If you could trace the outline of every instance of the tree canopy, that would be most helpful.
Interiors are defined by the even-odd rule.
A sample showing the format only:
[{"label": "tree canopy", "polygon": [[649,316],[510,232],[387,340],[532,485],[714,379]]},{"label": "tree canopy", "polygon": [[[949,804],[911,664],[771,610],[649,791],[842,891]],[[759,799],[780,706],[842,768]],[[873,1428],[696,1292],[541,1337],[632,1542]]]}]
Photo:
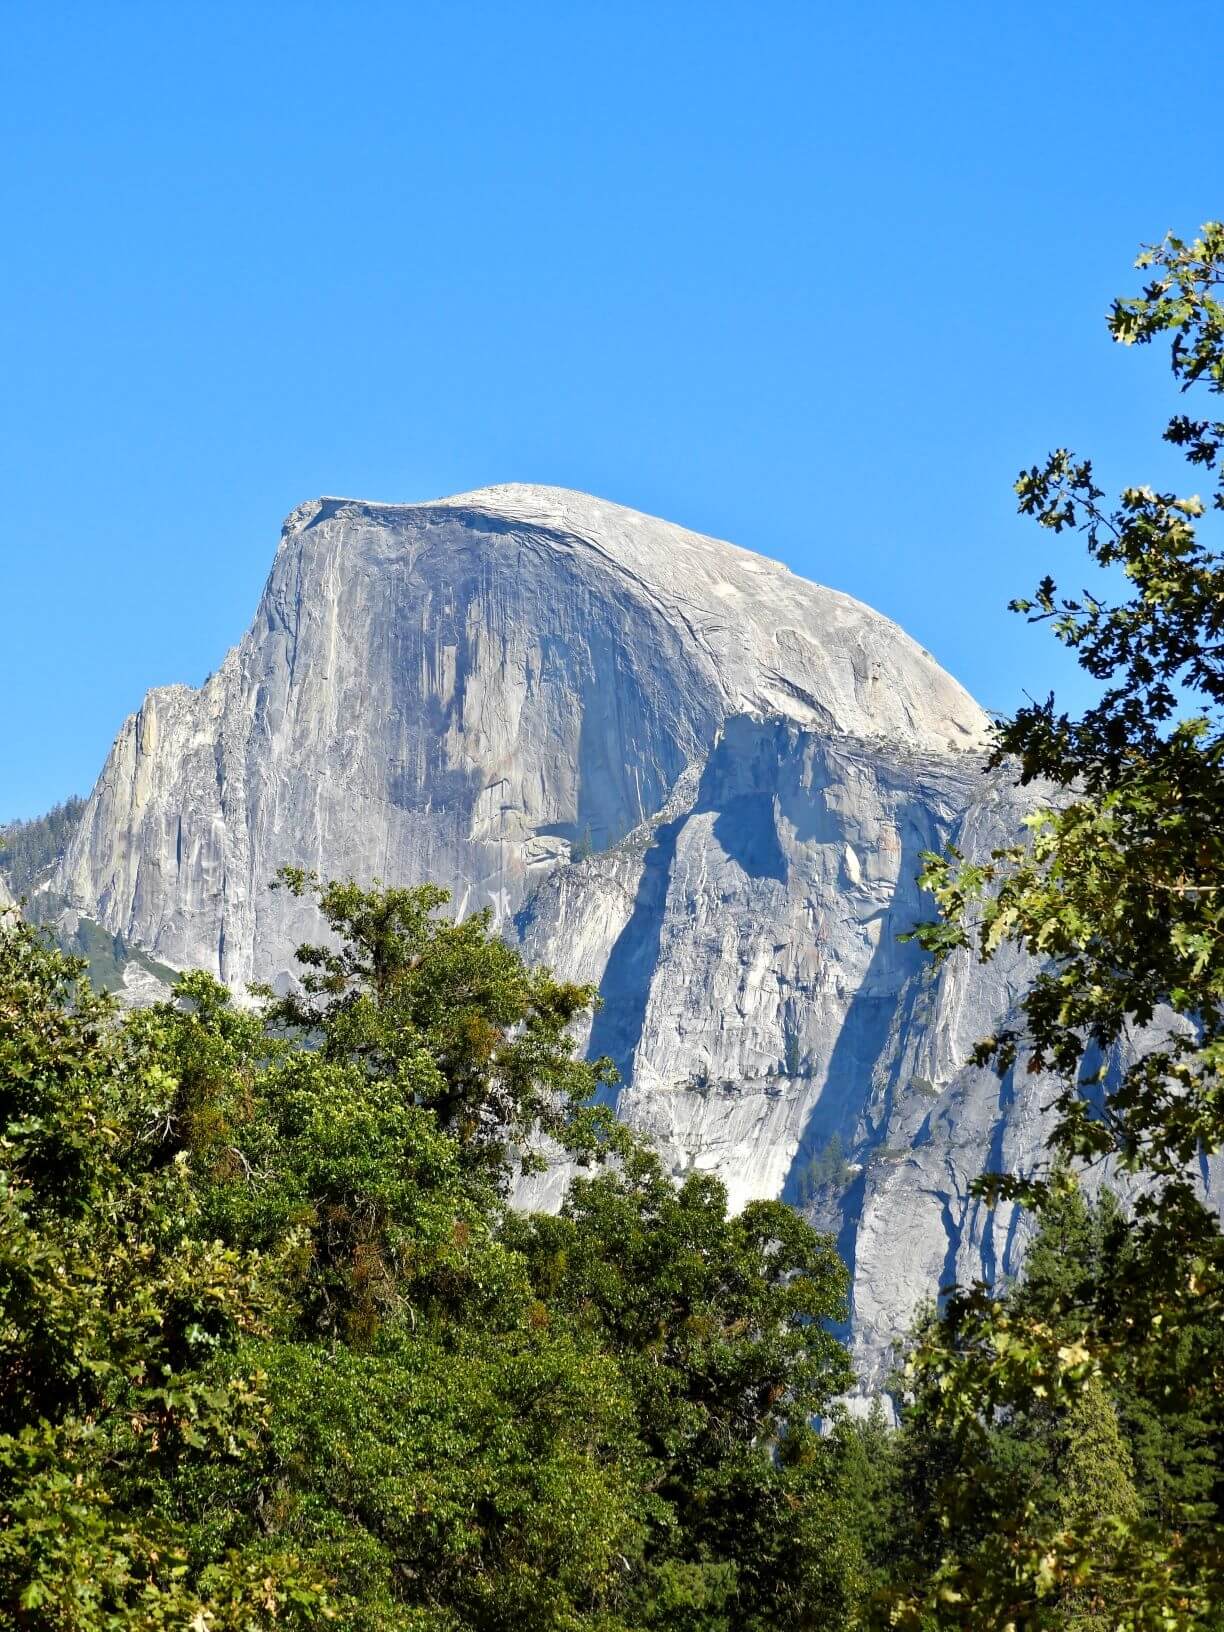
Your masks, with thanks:
[{"label": "tree canopy", "polygon": [[[972,948],[984,959],[1010,941],[1039,960],[1019,1029],[982,1040],[977,1062],[1049,1073],[1056,1082],[1045,1172],[989,1175],[978,1188],[989,1197],[1020,1199],[1051,1226],[1065,1207],[1066,1162],[1092,1167],[1107,1158],[1142,1181],[1133,1218],[1113,1221],[1114,1247],[1071,1285],[1047,1277],[1047,1296],[1001,1297],[986,1285],[965,1290],[924,1331],[911,1358],[909,1384],[919,1409],[955,1446],[952,1477],[933,1493],[950,1534],[989,1487],[993,1503],[980,1547],[942,1550],[923,1589],[907,1594],[907,1613],[957,1624],[1030,1626],[1076,1624],[1163,1628],[1217,1625],[1224,1584],[1219,1506],[1174,1512],[1127,1496],[1131,1458],[1111,1451],[1118,1403],[1144,1401],[1157,1416],[1195,1411],[1218,1420],[1224,1385],[1224,1237],[1202,1191],[1202,1165],[1224,1142],[1224,559],[1204,536],[1208,509],[1224,509],[1224,422],[1176,414],[1163,434],[1213,486],[1211,498],[1133,485],[1109,503],[1088,462],[1061,448],[1018,478],[1019,509],[1057,536],[1074,529],[1120,593],[1063,595],[1049,576],[1015,610],[1051,628],[1101,686],[1100,700],[1074,718],[1048,698],[1025,707],[1000,727],[994,765],[1017,764],[1022,781],[1052,785],[1060,795],[1031,819],[1028,838],[972,864],[956,854],[927,857],[925,878],[941,914],[918,938],[940,958]],[[1139,257],[1150,278],[1139,295],[1114,302],[1109,331],[1126,346],[1170,337],[1173,374],[1182,389],[1224,393],[1224,226],[1211,222],[1193,242],[1171,236]],[[966,1492],[974,1467],[991,1465],[995,1428],[1052,1410],[1066,1435],[1091,1446],[1051,1501],[1007,1480]],[[1115,1497],[1095,1500],[1086,1467],[1097,1459]]]},{"label": "tree canopy", "polygon": [[[759,1204],[732,1219],[721,1184],[695,1176],[679,1186],[591,1100],[607,1069],[578,1059],[565,1027],[593,995],[524,966],[479,917],[458,925],[438,915],[442,892],[316,886],[333,942],[303,951],[303,993],[244,1009],[210,975],[186,974],[169,1001],[123,1017],[83,983],[81,967],[20,921],[0,929],[0,1091],[6,1129],[0,1211],[0,1627],[64,1629],[349,1627],[367,1632],[686,1627],[698,1632],[848,1623],[867,1586],[854,1517],[837,1499],[833,1460],[807,1424],[850,1379],[845,1353],[828,1328],[845,1313],[846,1276],[831,1245],[780,1204]],[[615,1160],[576,1184],[560,1218],[514,1215],[504,1199],[527,1145],[542,1133],[585,1161]]]},{"label": "tree canopy", "polygon": [[0,873],[6,880],[12,894],[20,898],[42,880],[62,854],[77,828],[85,808],[85,801],[76,795],[55,806],[43,816],[0,825]]}]

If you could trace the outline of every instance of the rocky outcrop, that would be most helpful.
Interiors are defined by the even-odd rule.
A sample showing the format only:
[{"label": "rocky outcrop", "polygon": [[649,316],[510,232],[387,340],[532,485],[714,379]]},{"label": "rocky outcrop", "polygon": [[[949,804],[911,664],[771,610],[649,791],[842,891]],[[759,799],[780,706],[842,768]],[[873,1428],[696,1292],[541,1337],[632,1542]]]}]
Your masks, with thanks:
[{"label": "rocky outcrop", "polygon": [[425,505],[379,506],[333,499],[309,502],[290,515],[252,629],[202,688],[162,687],[123,725],[61,868],[57,887],[85,912],[172,963],[204,965],[231,982],[287,975],[292,948],[308,926],[303,907],[267,890],[274,868],[287,862],[391,880],[433,878],[453,886],[463,907],[489,904],[505,920],[541,875],[578,845],[606,848],[659,809],[681,769],[708,750],[729,714],[767,712],[823,731],[894,737],[930,751],[980,742],[985,718],[967,694],[893,624],[845,596],[798,579],[780,564],[637,513],[563,490],[508,486]]},{"label": "rocky outcrop", "polygon": [[[890,1344],[942,1282],[1013,1271],[1024,1242],[1023,1219],[982,1211],[969,1186],[986,1167],[1027,1168],[1043,1152],[1048,1084],[1022,1071],[1007,1082],[964,1066],[972,1044],[1015,1008],[1029,971],[1006,953],[984,968],[962,958],[933,973],[916,948],[897,939],[924,911],[915,882],[921,852],[953,843],[976,855],[1016,834],[1024,802],[1004,777],[984,775],[985,715],[898,627],[847,597],[799,579],[773,561],[600,501],[554,489],[507,487],[411,507],[316,500],[290,515],[252,628],[202,688],[162,687],[124,724],[53,884],[77,912],[166,964],[206,966],[237,986],[253,978],[288,981],[294,945],[320,932],[309,906],[267,888],[276,867],[290,862],[336,875],[449,884],[460,912],[487,904],[532,957],[601,987],[604,1002],[585,1041],[620,1067],[619,1111],[654,1136],[675,1172],[708,1167],[724,1176],[734,1201],[783,1194],[836,1232],[855,1274],[853,1331],[865,1377],[881,1380]],[[528,1199],[554,1200],[564,1175],[552,1174]]]},{"label": "rocky outcrop", "polygon": [[[1015,1276],[1030,1234],[1029,1216],[1013,1205],[990,1210],[971,1193],[974,1181],[987,1171],[1027,1172],[1044,1158],[1054,1083],[1021,1060],[1005,1079],[966,1063],[976,1042],[1017,1017],[1033,965],[1007,946],[986,966],[960,953],[937,970],[902,934],[929,911],[914,883],[921,853],[953,844],[972,859],[1013,841],[1042,790],[1018,790],[1004,773],[986,774],[983,757],[922,754],[895,744],[828,736],[783,722],[735,717],[702,767],[688,770],[659,816],[604,854],[553,871],[518,918],[528,954],[599,985],[606,1001],[588,1038],[592,1052],[609,1054],[620,1069],[619,1113],[651,1134],[678,1176],[695,1166],[720,1173],[737,1205],[757,1195],[782,1195],[834,1234],[854,1275],[850,1332],[864,1388],[885,1386],[894,1351],[922,1305],[946,1285]],[[1084,1176],[1090,1193],[1107,1182],[1126,1199],[1134,1181],[1108,1164]],[[562,1169],[534,1182],[528,1201],[555,1205],[568,1177]],[[1199,1175],[1210,1201],[1224,1209],[1224,1162],[1213,1158]],[[1167,1015],[1133,1046],[1154,1045]]]},{"label": "rocky outcrop", "polygon": [[590,1049],[612,1056],[623,1077],[619,1103],[625,1116],[650,1130],[679,1172],[692,1165],[719,1171],[738,1205],[757,1194],[799,1196],[804,1165],[836,1136],[844,1150],[855,1144],[874,1070],[898,1024],[898,1004],[924,961],[918,949],[897,940],[921,915],[916,879],[921,851],[944,847],[981,774],[981,759],[929,753],[742,715],[730,720],[706,761],[682,779],[664,812],[605,854],[557,871],[535,893],[518,923],[528,955],[599,985],[605,1002],[592,1027]]}]

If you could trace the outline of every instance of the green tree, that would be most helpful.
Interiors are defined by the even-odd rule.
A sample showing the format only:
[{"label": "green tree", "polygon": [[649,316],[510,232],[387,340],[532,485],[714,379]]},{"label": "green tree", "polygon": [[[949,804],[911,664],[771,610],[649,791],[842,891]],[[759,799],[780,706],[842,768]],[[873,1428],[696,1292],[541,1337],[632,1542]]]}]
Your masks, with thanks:
[{"label": "green tree", "polygon": [[[1218,1526],[1215,1486],[1223,1437],[1218,1412],[1196,1395],[1200,1364],[1185,1332],[1177,1345],[1151,1345],[1147,1366],[1109,1376],[1088,1372],[1078,1389],[1019,1391],[988,1416],[959,1414],[946,1407],[942,1366],[922,1367],[911,1373],[897,1444],[897,1520],[891,1537],[893,1582],[910,1587],[954,1566],[966,1582],[1001,1565],[1000,1526],[1009,1540],[1019,1519],[1032,1534],[1052,1538],[1067,1530],[1069,1558],[1076,1533],[1101,1522],[1097,1566],[1108,1560],[1115,1530],[1154,1520],[1158,1534],[1206,1532]],[[996,1299],[992,1339],[1006,1351],[1015,1334],[1025,1343],[1035,1330],[1073,1354],[1082,1336],[1085,1310],[1101,1308],[1113,1284],[1143,1278],[1142,1266],[1128,1263],[1135,1239],[1108,1189],[1091,1205],[1071,1173],[1063,1166],[1053,1174],[1021,1280]],[[917,1346],[933,1352],[981,1335],[978,1323],[958,1324],[964,1304],[954,1301],[941,1321],[930,1313],[916,1335]],[[1087,1616],[1094,1594],[1051,1584],[1045,1596],[1049,1623],[1061,1626],[1072,1602]],[[1096,1592],[1100,1612],[1118,1596],[1105,1585]]]},{"label": "green tree", "polygon": [[1099,1577],[1096,1585],[1064,1588],[1059,1595],[1060,1620],[1069,1632],[1108,1632],[1126,1606],[1126,1593],[1116,1585],[1102,1585],[1099,1580],[1108,1564],[1108,1527],[1113,1526],[1123,1533],[1134,1528],[1140,1516],[1140,1505],[1133,1481],[1133,1463],[1122,1436],[1115,1410],[1099,1378],[1092,1375],[1066,1405],[1051,1459],[1058,1484],[1054,1511],[1057,1528],[1071,1536],[1091,1534],[1096,1538],[1096,1554],[1086,1575]]},{"label": "green tree", "polygon": [[[1066,793],[1031,821],[1029,839],[972,865],[956,855],[928,858],[925,876],[942,916],[918,936],[939,957],[973,945],[984,959],[1009,940],[1042,961],[1023,1003],[1025,1029],[984,1039],[975,1057],[1004,1071],[1019,1061],[1056,1079],[1050,1144],[1058,1162],[1112,1158],[1147,1181],[1122,1250],[1051,1321],[980,1286],[961,1295],[916,1346],[911,1383],[969,1455],[1001,1414],[1027,1410],[1033,1399],[1069,1405],[1101,1377],[1116,1396],[1147,1396],[1174,1351],[1183,1357],[1176,1385],[1199,1401],[1219,1400],[1224,1383],[1219,1347],[1204,1337],[1224,1319],[1224,1249],[1218,1220],[1200,1200],[1196,1164],[1224,1142],[1224,560],[1199,535],[1206,507],[1198,496],[1131,486],[1110,506],[1088,463],[1061,449],[1019,478],[1020,509],[1054,532],[1081,530],[1091,559],[1124,586],[1120,596],[1060,596],[1051,577],[1016,609],[1051,627],[1103,689],[1099,702],[1074,719],[1049,700],[1023,708],[1000,728],[995,764],[1018,763],[1022,781],[1048,780]],[[909,1606],[961,1623],[970,1600],[976,1624],[1039,1624],[1068,1591],[1100,1597],[1123,1626],[1215,1626],[1224,1585],[1219,1525],[1205,1520],[1176,1529],[1146,1516],[1080,1513],[1051,1539],[1045,1512],[1029,1503],[996,1511],[993,1544],[969,1567],[950,1554]],[[1139,258],[1153,275],[1139,297],[1115,302],[1109,329],[1125,345],[1171,336],[1173,372],[1182,388],[1224,392],[1224,227],[1210,223],[1192,243],[1171,237]],[[1175,415],[1164,437],[1215,483],[1212,506],[1224,509],[1224,422]],[[1047,1210],[1058,1173],[990,1176],[981,1191]],[[1130,1039],[1140,1026],[1160,1028],[1155,1044],[1135,1052]],[[1115,1081],[1102,1065],[1121,1049],[1123,1065]]]},{"label": "green tree", "polygon": [[900,1477],[898,1454],[901,1437],[889,1426],[881,1400],[875,1399],[866,1417],[853,1417],[842,1407],[833,1412],[825,1447],[830,1463],[828,1477],[846,1526],[860,1554],[864,1596],[880,1594],[894,1577],[902,1519],[899,1511]]},{"label": "green tree", "polygon": [[430,921],[441,892],[361,891],[350,885],[322,891],[349,940],[303,960],[312,986],[301,1002],[270,1001],[268,1016],[237,1010],[225,988],[201,973],[184,978],[175,1001],[132,1018],[131,1030],[159,1037],[177,1088],[165,1122],[169,1144],[181,1143],[196,1177],[202,1233],[275,1264],[278,1298],[262,1333],[244,1343],[238,1361],[263,1373],[273,1405],[265,1429],[239,1462],[172,1490],[202,1557],[252,1554],[274,1537],[327,1576],[334,1612],[353,1629],[619,1627],[615,1609],[643,1547],[643,1457],[632,1400],[615,1358],[540,1301],[520,1255],[498,1238],[517,1115],[527,1105],[563,1134],[572,1115],[585,1141],[578,1097],[598,1076],[575,1059],[555,1016],[575,1012],[569,989],[554,1000],[547,975],[528,972],[479,917],[460,927]]},{"label": "green tree", "polygon": [[[0,1625],[95,1632],[336,1624],[366,1632],[637,1632],[851,1625],[866,1583],[862,1543],[838,1490],[836,1455],[809,1422],[850,1379],[845,1353],[826,1327],[844,1311],[845,1275],[831,1245],[780,1204],[757,1204],[730,1218],[724,1189],[708,1176],[674,1186],[654,1158],[585,1103],[602,1073],[576,1059],[565,1029],[582,995],[524,967],[479,918],[459,927],[435,919],[439,892],[366,891],[349,884],[319,890],[331,910],[335,949],[306,951],[307,991],[251,1011],[207,974],[184,975],[171,1001],[122,1017],[25,924],[0,934],[0,1071],[6,1164],[0,1226]],[[574,1185],[562,1218],[520,1217],[503,1199],[524,1143],[545,1131],[616,1165]]]},{"label": "green tree", "polygon": [[160,1157],[157,1132],[173,1084],[149,1032],[139,1044],[115,1020],[114,1010],[85,983],[82,964],[58,954],[28,925],[10,920],[0,931],[0,1528],[0,1627],[78,1632],[120,1628],[293,1626],[314,1618],[323,1604],[319,1580],[286,1550],[265,1544],[257,1559],[218,1552],[204,1564],[193,1558],[187,1526],[155,1500],[168,1481],[204,1479],[256,1441],[265,1409],[261,1376],[238,1360],[244,1338],[259,1330],[266,1298],[260,1264],[201,1236],[188,1165]]},{"label": "green tree", "polygon": [[1053,1456],[1059,1485],[1056,1513],[1062,1526],[1082,1529],[1104,1515],[1126,1525],[1139,1519],[1140,1505],[1134,1482],[1134,1465],[1121,1433],[1115,1409],[1098,1377],[1091,1377],[1068,1403]]},{"label": "green tree", "polygon": [[840,1136],[835,1131],[827,1142],[813,1154],[800,1173],[797,1187],[799,1205],[806,1206],[825,1191],[838,1192],[845,1188],[850,1176],[850,1168]]},{"label": "green tree", "polygon": [[518,954],[493,934],[488,910],[456,923],[437,916],[450,894],[437,887],[363,889],[353,882],[321,884],[314,876],[287,867],[278,880],[296,895],[311,894],[338,944],[300,946],[303,994],[268,1000],[267,1023],[320,1040],[327,1059],[359,1061],[370,1078],[390,1080],[402,1074],[414,1103],[430,1108],[442,1129],[457,1138],[473,1171],[505,1187],[515,1170],[542,1166],[541,1144],[551,1140],[585,1161],[602,1154],[622,1137],[609,1110],[593,1102],[599,1088],[616,1080],[609,1061],[586,1062],[577,1055],[569,1027],[598,1000],[595,988],[557,981],[547,970],[528,968]]},{"label": "green tree", "polygon": [[[1111,1375],[1109,1390],[1133,1468],[1142,1511],[1169,1531],[1189,1531],[1217,1521],[1216,1489],[1224,1446],[1224,1420],[1199,1388],[1204,1353],[1217,1349],[1224,1336],[1212,1320],[1190,1314],[1169,1342],[1149,1345],[1143,1360]],[[1085,1311],[1094,1310],[1103,1318],[1117,1286],[1142,1286],[1147,1271],[1137,1252],[1144,1243],[1129,1227],[1111,1190],[1105,1188],[1091,1205],[1073,1176],[1061,1166],[1053,1176],[1040,1210],[1040,1229],[1026,1257],[1022,1281],[1007,1297],[1013,1315],[1048,1326],[1067,1343],[1074,1343],[1084,1330]]]},{"label": "green tree", "polygon": [[653,1466],[646,1566],[631,1595],[637,1621],[642,1627],[824,1627],[848,1616],[862,1587],[862,1556],[834,1487],[832,1459],[808,1426],[852,1380],[846,1353],[828,1324],[844,1317],[847,1276],[832,1244],[779,1202],[756,1202],[730,1218],[725,1188],[711,1175],[693,1174],[676,1187],[651,1153],[630,1150],[614,1172],[574,1183],[560,1215],[509,1218],[505,1236],[525,1255],[541,1298],[615,1355],[632,1394],[644,1449]]},{"label": "green tree", "polygon": [[23,896],[42,880],[63,854],[79,824],[85,808],[85,801],[77,795],[53,807],[43,816],[0,826],[0,872],[7,880],[11,892],[18,897]]}]

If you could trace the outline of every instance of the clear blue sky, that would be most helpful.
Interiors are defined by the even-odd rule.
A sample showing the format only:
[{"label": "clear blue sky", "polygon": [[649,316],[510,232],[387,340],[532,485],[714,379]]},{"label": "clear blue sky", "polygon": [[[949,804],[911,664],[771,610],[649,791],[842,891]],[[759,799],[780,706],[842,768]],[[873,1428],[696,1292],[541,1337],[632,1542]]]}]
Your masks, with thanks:
[{"label": "clear blue sky", "polygon": [[1161,479],[1158,431],[1171,401],[1161,360],[1112,348],[1101,320],[1141,241],[1222,212],[1224,5],[1191,1],[1165,13],[1122,0],[1079,4],[561,3],[76,5],[9,1],[0,66],[3,541],[0,545],[0,817],[28,815],[93,782],[114,732],[151,684],[201,680],[249,623],[286,511],[319,492],[408,501],[512,479],[582,487],[762,550],[897,617],[990,707],[1073,675],[1003,606],[1047,567],[1077,554],[1012,517],[1013,474],[1057,442],[1091,451],[1117,479]]}]

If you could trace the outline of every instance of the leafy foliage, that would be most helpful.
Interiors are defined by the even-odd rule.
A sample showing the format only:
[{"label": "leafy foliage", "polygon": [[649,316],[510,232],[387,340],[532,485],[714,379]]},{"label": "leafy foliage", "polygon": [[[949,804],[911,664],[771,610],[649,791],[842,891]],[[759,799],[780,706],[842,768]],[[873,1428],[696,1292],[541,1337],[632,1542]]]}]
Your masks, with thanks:
[{"label": "leafy foliage", "polygon": [[[807,1423],[849,1379],[845,1354],[827,1328],[843,1311],[846,1277],[829,1243],[776,1203],[728,1218],[725,1192],[710,1178],[674,1187],[651,1156],[587,1102],[606,1072],[576,1059],[565,1028],[591,995],[524,967],[479,918],[458,926],[436,917],[441,892],[365,890],[347,884],[317,889],[336,944],[304,951],[304,993],[243,1010],[210,975],[184,975],[172,1001],[121,1018],[28,924],[0,933],[0,1068],[6,1127],[0,1239],[0,1627],[259,1629],[330,1622],[362,1632],[508,1632],[850,1625],[866,1583],[856,1517],[838,1497],[832,1448]],[[561,1218],[516,1216],[502,1200],[525,1142],[545,1132],[588,1160],[614,1154],[614,1167],[574,1185]]]},{"label": "leafy foliage", "polygon": [[[1224,1519],[1224,1409],[1201,1389],[1202,1349],[1224,1342],[1224,1335],[1209,1316],[1198,1326],[1194,1341],[1149,1345],[1143,1361],[1122,1371],[1093,1367],[1083,1344],[1084,1310],[1100,1307],[1120,1281],[1142,1281],[1146,1267],[1133,1256],[1142,1243],[1107,1190],[1092,1206],[1066,1169],[1057,1170],[1040,1212],[1041,1228],[1026,1258],[1023,1279],[994,1300],[989,1349],[983,1349],[980,1310],[971,1299],[953,1299],[941,1319],[930,1313],[916,1334],[896,1455],[893,1582],[912,1591],[918,1581],[943,1601],[948,1619],[962,1614],[965,1601],[984,1606],[982,1620],[1015,1611],[1026,1553],[1047,1570],[1040,1602],[1027,1613],[1033,1624],[1095,1626],[1094,1613],[1133,1613],[1131,1567],[1139,1554],[1150,1568],[1168,1537],[1175,1534],[1200,1553],[1211,1547]],[[961,1410],[945,1397],[963,1374],[973,1383],[984,1358],[1018,1348],[1021,1366],[1035,1333],[1060,1352],[1069,1374],[1053,1389],[1040,1380],[987,1412]]]},{"label": "leafy foliage", "polygon": [[[1055,534],[1079,529],[1093,561],[1120,574],[1127,588],[1119,601],[1062,596],[1050,577],[1015,608],[1052,629],[1103,687],[1099,703],[1072,719],[1049,699],[1024,708],[1000,728],[994,763],[1018,763],[1022,780],[1052,782],[1064,796],[1032,820],[1029,839],[972,866],[958,856],[928,857],[924,879],[942,915],[917,936],[939,958],[972,946],[986,959],[1006,940],[1042,960],[1023,1005],[1025,1030],[983,1040],[977,1063],[1053,1073],[1052,1171],[991,1176],[980,1187],[989,1198],[1015,1197],[1047,1217],[1059,1204],[1061,1162],[1112,1159],[1147,1182],[1134,1219],[1113,1229],[1123,1240],[1082,1283],[1045,1301],[1000,1299],[981,1285],[960,1295],[922,1335],[911,1361],[910,1383],[920,1407],[956,1447],[955,1467],[990,1470],[994,1425],[1054,1408],[1104,1453],[1103,1399],[1147,1401],[1161,1378],[1169,1405],[1193,1410],[1224,1392],[1224,1357],[1212,1335],[1224,1317],[1224,1240],[1197,1187],[1197,1164],[1224,1141],[1224,559],[1198,536],[1206,508],[1199,497],[1132,486],[1111,507],[1086,462],[1061,449],[1018,479],[1019,508]],[[976,1625],[1065,1625],[1070,1603],[1094,1605],[1110,1626],[1213,1626],[1224,1591],[1224,1561],[1218,1528],[1125,1500],[1068,1507],[984,1474],[972,1500],[991,1516],[990,1535],[972,1555],[945,1546],[924,1591],[909,1594],[908,1611],[960,1623],[971,1600]],[[1210,223],[1193,243],[1171,237],[1139,258],[1155,274],[1140,296],[1115,302],[1109,328],[1122,344],[1172,336],[1173,373],[1182,386],[1224,392],[1224,227]],[[1224,509],[1224,423],[1176,416],[1164,436],[1216,482],[1212,506]],[[931,1498],[954,1532],[966,1501],[947,1482]],[[1139,1027],[1158,1028],[1152,1047],[1133,1046]],[[1124,1062],[1116,1081],[1105,1070],[1110,1058]],[[1118,1461],[1114,1487],[1124,1489],[1125,1458]]]},{"label": "leafy foliage", "polygon": [[311,891],[339,946],[307,945],[299,948],[303,992],[269,1002],[267,1021],[294,1033],[320,1036],[325,1057],[357,1061],[371,1079],[402,1079],[414,1102],[432,1110],[441,1127],[459,1141],[468,1167],[504,1185],[514,1170],[542,1169],[541,1140],[550,1140],[589,1160],[620,1143],[624,1134],[608,1110],[592,1102],[600,1087],[616,1081],[611,1062],[578,1059],[568,1027],[598,1000],[595,989],[556,981],[547,971],[530,971],[515,952],[491,934],[488,910],[456,924],[436,916],[450,895],[436,886],[366,891],[352,883],[321,883],[298,869],[283,869],[278,881],[298,896]]},{"label": "leafy foliage", "polygon": [[[843,1316],[848,1277],[829,1240],[816,1236],[790,1209],[777,1202],[756,1202],[728,1219],[725,1188],[710,1175],[691,1175],[677,1188],[649,1153],[631,1151],[617,1172],[575,1183],[560,1215],[508,1220],[509,1238],[524,1252],[540,1295],[616,1356],[633,1398],[644,1448],[652,1463],[649,1567],[633,1598],[641,1625],[820,1626],[849,1610],[860,1566],[835,1505],[826,1462],[813,1443],[809,1423],[852,1380],[845,1352],[826,1324]],[[718,1605],[725,1620],[659,1618],[683,1581],[697,1603]]]},{"label": "leafy foliage", "polygon": [[152,1131],[172,1084],[157,1051],[113,1024],[112,1009],[83,982],[81,965],[51,949],[24,923],[11,923],[0,934],[0,1108],[4,1121],[0,1200],[0,1626],[51,1629],[183,1626],[207,1604],[213,1626],[294,1625],[306,1609],[323,1607],[320,1587],[288,1552],[259,1564],[220,1553],[193,1576],[187,1530],[153,1496],[168,1479],[192,1479],[253,1443],[261,1429],[262,1381],[256,1369],[236,1363],[243,1336],[259,1330],[263,1299],[261,1265],[198,1233],[198,1207],[185,1164],[153,1159]]}]

